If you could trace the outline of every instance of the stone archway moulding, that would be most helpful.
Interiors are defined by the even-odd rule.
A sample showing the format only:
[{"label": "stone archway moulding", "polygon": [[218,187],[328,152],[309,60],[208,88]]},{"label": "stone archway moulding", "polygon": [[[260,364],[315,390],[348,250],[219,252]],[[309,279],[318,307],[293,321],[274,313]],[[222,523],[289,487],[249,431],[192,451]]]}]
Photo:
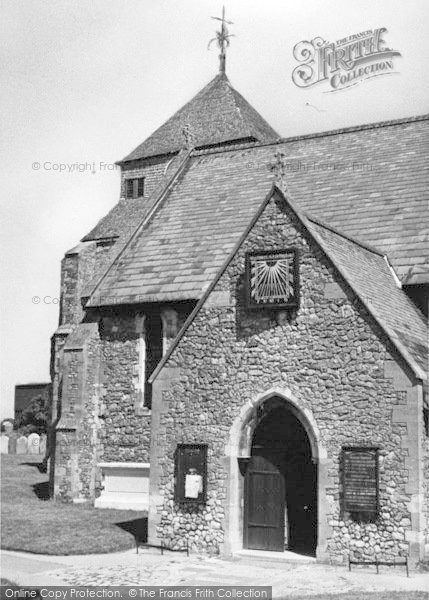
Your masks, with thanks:
[{"label": "stone archway moulding", "polygon": [[325,448],[321,445],[319,431],[315,420],[311,410],[307,407],[294,396],[289,388],[272,388],[264,392],[247,401],[241,409],[239,416],[235,419],[230,431],[229,441],[225,452],[226,456],[235,457],[245,456],[249,455],[252,441],[253,434],[257,424],[255,417],[256,409],[269,399],[273,398],[277,398],[285,403],[285,408],[288,408],[298,419],[302,424],[308,436],[311,447],[313,460],[318,461],[327,457]]},{"label": "stone archway moulding", "polygon": [[225,465],[228,472],[227,502],[224,526],[225,535],[224,542],[224,553],[230,556],[243,548],[243,479],[239,471],[238,458],[250,455],[253,435],[258,422],[256,409],[269,399],[274,398],[279,399],[299,420],[303,426],[308,436],[311,448],[313,461],[318,464],[318,546],[316,555],[319,559],[325,557],[328,528],[326,520],[328,509],[326,497],[328,459],[326,450],[321,443],[319,430],[312,412],[306,404],[293,395],[289,388],[279,388],[275,387],[259,394],[249,400],[243,405],[230,430],[228,443],[225,448]]}]

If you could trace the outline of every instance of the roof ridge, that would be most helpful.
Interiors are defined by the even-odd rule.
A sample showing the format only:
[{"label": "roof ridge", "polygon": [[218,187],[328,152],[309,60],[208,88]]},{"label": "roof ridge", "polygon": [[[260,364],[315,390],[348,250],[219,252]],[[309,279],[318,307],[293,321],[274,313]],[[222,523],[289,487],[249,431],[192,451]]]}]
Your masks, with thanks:
[{"label": "roof ridge", "polygon": [[164,200],[171,190],[172,185],[176,182],[178,178],[182,173],[185,167],[188,163],[191,152],[188,150],[182,150],[176,158],[179,158],[182,153],[182,159],[176,169],[164,184],[160,183],[160,188],[155,199],[152,207],[120,250],[109,264],[107,268],[94,286],[86,306],[90,308],[92,297],[96,291],[108,274],[113,266],[123,254],[130,244],[141,231],[143,229],[147,226],[162,204]]},{"label": "roof ridge", "polygon": [[329,225],[323,221],[307,212],[302,213],[307,217],[307,219],[316,224],[357,245],[369,251],[382,257],[387,255],[370,244],[367,244],[353,237],[342,232],[336,228],[331,225]]},{"label": "roof ridge", "polygon": [[[312,133],[286,137],[280,137],[276,140],[271,142],[258,142],[243,144],[240,149],[271,146],[303,140],[326,137],[345,134],[360,131],[375,129],[403,124],[429,120],[429,113],[426,114],[400,118],[397,119],[358,125]],[[221,153],[235,150],[235,148],[229,147],[219,147],[219,148],[195,150],[193,155],[204,154]]]}]

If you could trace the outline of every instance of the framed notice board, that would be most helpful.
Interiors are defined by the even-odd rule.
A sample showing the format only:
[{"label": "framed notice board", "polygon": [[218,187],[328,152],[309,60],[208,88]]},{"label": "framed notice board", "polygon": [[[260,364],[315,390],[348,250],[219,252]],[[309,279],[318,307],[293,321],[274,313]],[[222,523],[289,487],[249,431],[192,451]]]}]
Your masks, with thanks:
[{"label": "framed notice board", "polygon": [[377,517],[379,509],[379,466],[378,448],[370,447],[344,447],[342,451],[342,512],[361,513],[368,516]]},{"label": "framed notice board", "polygon": [[176,455],[175,474],[176,478],[175,491],[175,501],[182,503],[205,503],[207,494],[207,444],[178,444],[176,451]]}]

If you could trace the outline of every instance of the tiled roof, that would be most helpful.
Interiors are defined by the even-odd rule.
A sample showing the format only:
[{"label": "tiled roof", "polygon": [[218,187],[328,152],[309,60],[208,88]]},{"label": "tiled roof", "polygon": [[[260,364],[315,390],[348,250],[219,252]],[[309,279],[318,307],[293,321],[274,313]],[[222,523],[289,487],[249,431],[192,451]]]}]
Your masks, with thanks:
[{"label": "tiled roof", "polygon": [[234,246],[265,196],[273,180],[271,166],[274,162],[274,153],[280,150],[285,154],[288,192],[297,206],[360,241],[374,245],[389,258],[399,276],[406,276],[409,270],[418,267],[419,277],[429,281],[427,244],[429,237],[427,183],[428,163],[425,154],[429,129],[427,118],[389,123],[384,126],[356,128],[340,132],[294,139],[273,145],[253,145],[248,148],[197,154],[191,158],[185,170],[150,223],[135,236],[109,270],[91,301],[91,305],[191,299],[199,298]]},{"label": "tiled roof", "polygon": [[385,332],[396,347],[417,375],[426,373],[428,352],[427,324],[425,319],[413,303],[403,291],[386,258],[381,254],[357,243],[351,239],[344,236],[319,221],[309,217],[306,221],[307,227],[338,270]]},{"label": "tiled roof", "polygon": [[219,74],[192,99],[169,119],[132,152],[124,158],[122,162],[177,152],[184,144],[183,127],[188,124],[194,139],[194,146],[199,147],[218,144],[243,139],[255,139],[263,142],[274,141],[280,137],[254,108],[233,88],[225,74]]}]

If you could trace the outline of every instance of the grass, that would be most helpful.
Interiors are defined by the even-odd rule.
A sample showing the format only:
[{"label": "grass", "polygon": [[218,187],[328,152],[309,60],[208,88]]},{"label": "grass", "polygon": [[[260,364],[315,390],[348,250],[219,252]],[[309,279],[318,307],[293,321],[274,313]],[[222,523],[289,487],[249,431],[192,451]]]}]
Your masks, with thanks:
[{"label": "grass", "polygon": [[32,455],[2,455],[1,482],[1,547],[4,549],[54,555],[66,555],[114,552],[131,548],[135,543],[133,533],[146,525],[146,514],[142,512],[110,509],[97,509],[87,504],[68,504],[46,499],[48,484],[48,476],[37,469],[42,458]]}]

